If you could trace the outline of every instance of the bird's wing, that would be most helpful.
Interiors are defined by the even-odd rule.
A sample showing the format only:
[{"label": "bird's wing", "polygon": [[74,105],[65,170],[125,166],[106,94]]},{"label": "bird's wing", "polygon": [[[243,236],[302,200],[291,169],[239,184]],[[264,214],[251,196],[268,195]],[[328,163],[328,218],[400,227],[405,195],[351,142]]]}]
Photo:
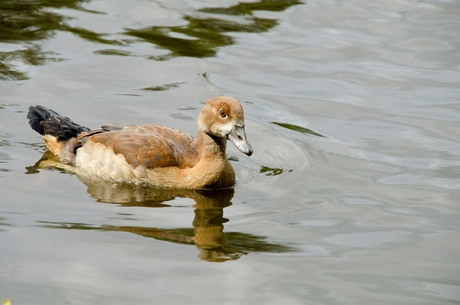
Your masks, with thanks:
[{"label": "bird's wing", "polygon": [[195,165],[198,160],[198,156],[197,141],[188,134],[172,128],[156,125],[132,125],[124,128],[95,134],[89,136],[88,140],[102,144],[112,149],[117,154],[121,154],[125,157],[126,161],[134,167],[143,166],[149,169],[154,168],[175,166],[181,168],[191,167]]}]

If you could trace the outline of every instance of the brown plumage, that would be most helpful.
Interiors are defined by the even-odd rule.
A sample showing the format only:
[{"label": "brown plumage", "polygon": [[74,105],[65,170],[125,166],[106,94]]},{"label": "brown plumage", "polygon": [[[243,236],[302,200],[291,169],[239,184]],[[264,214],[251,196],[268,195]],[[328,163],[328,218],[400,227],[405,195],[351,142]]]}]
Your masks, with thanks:
[{"label": "brown plumage", "polygon": [[191,167],[197,162],[198,154],[198,149],[196,140],[187,134],[178,130],[163,126],[153,125],[135,125],[128,126],[121,130],[100,133],[90,137],[90,141],[103,144],[107,147],[112,148],[115,153],[124,155],[126,162],[134,167],[143,166],[148,169],[163,167],[175,166],[181,168]]},{"label": "brown plumage", "polygon": [[32,128],[42,134],[47,147],[63,162],[75,165],[75,173],[120,181],[154,184],[158,186],[192,188],[220,188],[234,186],[235,174],[226,156],[226,143],[228,138],[242,152],[250,156],[253,151],[246,139],[244,128],[244,116],[242,107],[236,99],[228,97],[217,97],[206,102],[199,116],[197,139],[176,129],[157,125],[135,125],[124,127],[109,125],[93,130],[76,124],[66,117],[61,116],[53,111],[40,106],[31,107],[28,116]]}]

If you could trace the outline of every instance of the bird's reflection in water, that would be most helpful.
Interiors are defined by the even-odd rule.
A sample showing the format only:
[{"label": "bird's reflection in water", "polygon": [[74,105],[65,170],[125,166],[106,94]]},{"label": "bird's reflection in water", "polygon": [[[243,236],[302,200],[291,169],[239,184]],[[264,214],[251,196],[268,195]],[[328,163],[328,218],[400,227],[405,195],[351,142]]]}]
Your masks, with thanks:
[{"label": "bird's reflection in water", "polygon": [[[194,208],[193,228],[184,228],[168,229],[152,227],[122,226],[114,226],[110,225],[96,226],[80,223],[69,223],[41,222],[42,226],[50,228],[120,231],[133,233],[161,240],[178,243],[195,245],[199,252],[198,257],[204,260],[218,262],[237,259],[249,252],[282,252],[293,251],[293,248],[275,243],[265,241],[265,237],[236,232],[224,233],[224,223],[230,221],[224,217],[224,208],[230,206],[234,193],[234,189],[214,190],[194,190],[157,188],[149,186],[124,183],[118,183],[102,180],[96,180],[84,176],[76,175],[87,187],[88,193],[99,202],[119,204],[123,206],[156,207],[172,207],[168,202],[178,198],[188,198],[195,201]],[[37,173],[39,169],[48,168],[70,170],[66,165],[59,163],[52,153],[46,152],[40,160],[33,166],[27,167],[27,173]]]},{"label": "bird's reflection in water", "polygon": [[211,261],[222,261],[238,259],[244,252],[226,250],[224,247],[228,245],[228,241],[223,231],[224,226],[223,224],[229,220],[223,217],[224,212],[224,208],[230,206],[234,191],[233,189],[228,189],[215,191],[201,190],[168,189],[122,183],[115,184],[105,181],[93,181],[80,176],[79,179],[88,186],[88,193],[94,198],[101,202],[116,203],[123,205],[150,207],[166,207],[170,206],[166,202],[171,201],[176,198],[188,198],[195,201],[194,208],[193,231],[185,229],[168,229],[125,226],[117,226],[107,227],[105,229],[135,233],[147,237],[151,237],[163,240],[174,242],[195,244],[199,252],[199,258]]}]

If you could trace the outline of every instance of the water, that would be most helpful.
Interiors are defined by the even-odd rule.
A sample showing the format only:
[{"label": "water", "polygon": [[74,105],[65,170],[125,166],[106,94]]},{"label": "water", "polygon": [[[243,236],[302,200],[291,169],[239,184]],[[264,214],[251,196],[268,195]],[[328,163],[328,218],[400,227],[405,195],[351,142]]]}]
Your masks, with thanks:
[{"label": "water", "polygon": [[[217,304],[460,304],[460,208],[458,203],[460,196],[460,4],[456,1],[307,1],[121,1],[3,1],[0,5],[0,120],[0,299],[10,299],[13,304]],[[29,105],[43,104],[86,126],[97,127],[108,122],[165,124],[195,135],[197,115],[204,101],[219,94],[239,97],[245,110],[247,136],[256,153],[248,159],[230,144],[228,150],[238,181],[234,191],[202,192],[173,192],[160,189],[89,181],[47,165],[52,160],[38,136],[28,125],[25,116]]]}]

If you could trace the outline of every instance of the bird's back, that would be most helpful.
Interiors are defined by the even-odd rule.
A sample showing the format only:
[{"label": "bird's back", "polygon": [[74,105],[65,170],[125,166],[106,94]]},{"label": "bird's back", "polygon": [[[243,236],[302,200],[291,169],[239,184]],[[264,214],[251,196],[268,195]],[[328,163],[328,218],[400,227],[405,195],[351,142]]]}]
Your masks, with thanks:
[{"label": "bird's back", "polygon": [[198,148],[197,141],[189,135],[179,130],[163,126],[155,125],[132,125],[120,130],[116,130],[99,133],[89,137],[89,141],[102,144],[113,150],[115,154],[119,154],[123,155],[127,163],[134,167],[142,166],[149,169],[164,167],[172,167],[185,168],[192,167],[198,162]]}]

